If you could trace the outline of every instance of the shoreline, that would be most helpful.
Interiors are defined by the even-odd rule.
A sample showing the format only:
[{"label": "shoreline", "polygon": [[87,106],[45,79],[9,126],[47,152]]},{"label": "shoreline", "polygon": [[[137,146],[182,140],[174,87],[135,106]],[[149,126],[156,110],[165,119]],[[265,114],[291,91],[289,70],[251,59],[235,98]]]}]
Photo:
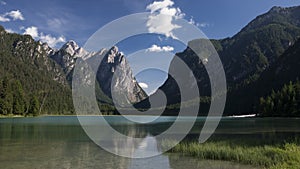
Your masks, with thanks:
[{"label": "shoreline", "polygon": [[[54,115],[48,114],[50,115],[44,114],[46,115],[31,116],[15,115],[0,115],[0,118],[5,118],[10,117],[14,118],[27,117],[61,117],[65,116],[69,117],[78,116],[142,116],[140,117],[145,116],[158,116],[156,115],[144,115],[146,114],[136,115],[105,115],[94,114],[84,115]],[[253,117],[257,117],[256,114],[252,114],[248,115],[236,115],[226,116],[222,116],[222,118],[226,118],[230,117],[235,118],[242,118]],[[176,116],[160,116],[163,117],[178,117]],[[199,117],[205,118],[208,116],[196,116]],[[192,117],[190,116],[180,116],[183,117]],[[216,116],[212,116],[213,119]]]},{"label": "shoreline", "polygon": [[[32,116],[14,115],[0,115],[0,119],[5,118],[31,118],[48,117],[85,117],[83,116],[90,117],[97,117],[95,116],[104,117],[113,117],[128,116],[145,117],[156,117],[152,115],[115,115],[101,115],[97,114],[83,115],[49,115],[45,114],[45,115]],[[255,114],[248,114],[246,115],[239,115],[223,116],[220,118],[300,118],[300,117],[262,117],[258,116]],[[173,118],[178,116],[158,116],[161,117],[168,117]],[[197,116],[197,118],[207,118],[207,116]],[[181,118],[188,118],[192,116],[190,116],[181,116]],[[214,117],[208,117],[211,118],[218,118],[220,117],[216,117],[212,116]]]}]

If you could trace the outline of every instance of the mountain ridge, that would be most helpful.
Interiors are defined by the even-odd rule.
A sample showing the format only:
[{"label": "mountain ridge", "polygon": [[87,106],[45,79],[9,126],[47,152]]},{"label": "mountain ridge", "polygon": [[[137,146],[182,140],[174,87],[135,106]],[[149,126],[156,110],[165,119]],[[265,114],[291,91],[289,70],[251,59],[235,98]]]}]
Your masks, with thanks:
[{"label": "mountain ridge", "polygon": [[[131,68],[122,52],[121,53],[115,45],[109,49],[102,49],[97,52],[88,52],[83,48],[78,46],[76,42],[72,40],[70,40],[63,45],[59,50],[49,57],[56,61],[64,70],[67,76],[68,81],[71,82],[73,74],[74,68],[77,58],[80,58],[86,61],[92,68],[98,69],[96,77],[100,87],[101,91],[100,90],[99,100],[109,100],[106,98],[103,99],[103,93],[110,98],[112,98],[111,94],[112,90],[111,86],[114,86],[114,89],[119,91],[126,95],[126,99],[124,100],[126,104],[139,102],[148,96],[138,84],[133,76]],[[118,75],[115,81],[111,81],[117,68],[119,70]]]},{"label": "mountain ridge", "polygon": [[[241,114],[248,113],[254,109],[240,110],[236,110],[233,108],[237,99],[238,98],[230,98],[230,92],[235,91],[248,85],[258,80],[262,73],[276,62],[280,56],[300,38],[300,6],[287,8],[274,7],[268,12],[257,17],[248,24],[239,32],[232,37],[219,40],[211,40],[217,51],[223,64],[226,76],[228,88],[228,101],[226,105],[225,113],[226,115],[235,114]],[[188,47],[184,51],[176,54],[180,58],[191,68],[197,80],[201,96],[204,98],[210,96],[210,89],[209,78],[203,64],[192,50]],[[170,75],[165,83],[158,89],[162,90],[167,95],[169,107],[173,107],[180,102],[180,92],[174,81]],[[194,46],[200,45],[199,48],[201,48],[201,40],[191,40]],[[143,105],[148,105],[147,100],[137,105],[137,107],[143,107]],[[202,99],[206,102],[204,106],[210,105],[206,101],[208,99]],[[251,101],[250,106],[252,106],[253,101]],[[172,63],[169,68],[172,69]],[[155,99],[155,92],[153,96]]]},{"label": "mountain ridge", "polygon": [[[137,102],[147,97],[146,93],[142,89],[138,84],[132,74],[125,74],[132,71],[130,67],[122,53],[115,47],[108,50],[104,49],[98,52],[88,52],[71,40],[67,42],[59,49],[54,49],[45,43],[40,41],[36,41],[29,35],[21,35],[14,33],[7,33],[4,28],[0,25],[0,62],[2,65],[0,72],[0,82],[7,84],[18,85],[24,96],[24,107],[29,108],[31,98],[36,98],[41,104],[40,113],[47,114],[66,114],[73,113],[71,85],[74,68],[77,58],[80,58],[88,61],[96,57],[102,57],[107,58],[102,61],[101,65],[111,68],[105,72],[100,66],[98,73],[98,77],[102,74],[108,74],[105,80],[97,78],[96,93],[98,102],[102,103],[99,109],[103,108],[111,112],[116,113],[113,107],[110,92],[111,80],[107,80],[112,78],[113,72],[112,68],[120,70],[123,76],[119,76],[119,88],[126,96],[128,103]],[[14,93],[11,90],[4,93]],[[0,110],[2,100],[0,96]],[[113,64],[113,58],[116,58],[115,62]],[[104,84],[109,87],[103,88]],[[122,60],[117,61],[118,57]],[[12,101],[9,105],[13,105]]]}]

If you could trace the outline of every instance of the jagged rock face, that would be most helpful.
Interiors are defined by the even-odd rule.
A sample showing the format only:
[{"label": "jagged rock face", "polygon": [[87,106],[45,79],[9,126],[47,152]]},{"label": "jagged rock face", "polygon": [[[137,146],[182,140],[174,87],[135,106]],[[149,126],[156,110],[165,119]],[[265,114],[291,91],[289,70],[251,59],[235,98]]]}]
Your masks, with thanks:
[{"label": "jagged rock face", "polygon": [[76,62],[76,58],[80,57],[83,58],[87,55],[90,54],[82,48],[77,45],[74,41],[70,41],[63,45],[61,49],[53,53],[50,53],[50,57],[54,60],[60,65],[61,65],[63,69],[67,76],[68,78],[70,75],[70,74],[72,71]]},{"label": "jagged rock face", "polygon": [[[77,45],[74,41],[69,41],[59,50],[49,56],[53,59],[62,67],[65,72],[70,82],[72,79],[72,74],[77,58],[81,58],[87,62],[92,68],[96,68],[97,72],[97,80],[104,94],[105,94],[111,98],[112,96],[111,92],[113,86],[113,90],[121,93],[127,99],[124,99],[126,104],[139,102],[147,97],[146,93],[142,89],[138,84],[133,76],[132,71],[124,55],[120,52],[119,52],[117,47],[112,47],[110,50],[104,49],[98,52],[88,52],[83,49]],[[117,69],[118,71],[117,76],[115,73]],[[114,81],[111,81],[115,75]],[[102,60],[101,64],[100,62],[101,58]],[[101,66],[97,67],[97,64]]]},{"label": "jagged rock face", "polygon": [[133,76],[132,71],[125,57],[122,53],[118,51],[118,48],[114,46],[110,50],[106,52],[98,70],[97,74],[97,78],[104,93],[110,97],[112,97],[112,91],[117,92],[119,96],[127,96],[121,98],[116,98],[119,105],[124,105],[126,104],[139,102],[147,97],[146,93],[142,89],[138,84]]}]

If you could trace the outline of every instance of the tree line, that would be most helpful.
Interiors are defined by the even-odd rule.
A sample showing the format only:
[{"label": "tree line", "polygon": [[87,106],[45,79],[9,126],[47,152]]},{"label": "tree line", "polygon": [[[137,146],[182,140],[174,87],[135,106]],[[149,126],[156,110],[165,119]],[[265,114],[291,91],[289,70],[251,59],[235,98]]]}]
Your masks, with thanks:
[{"label": "tree line", "polygon": [[37,97],[38,96],[33,95],[29,96],[26,96],[22,86],[19,80],[10,80],[6,77],[0,80],[0,114],[3,115],[21,115],[26,116],[30,115],[32,116],[36,116],[39,114],[40,110],[40,103]]},{"label": "tree line", "polygon": [[275,91],[273,90],[269,96],[263,97],[260,98],[259,109],[260,116],[269,117],[293,117],[300,116],[300,82],[298,79],[295,83],[291,82],[287,84],[284,85],[281,90]]},{"label": "tree line", "polygon": [[34,41],[32,37],[28,35],[13,34],[5,32],[4,28],[0,26],[0,96],[0,107],[0,114],[30,115],[47,114],[74,114],[71,88],[67,81],[64,73],[60,66],[53,61],[48,55],[39,42]]}]

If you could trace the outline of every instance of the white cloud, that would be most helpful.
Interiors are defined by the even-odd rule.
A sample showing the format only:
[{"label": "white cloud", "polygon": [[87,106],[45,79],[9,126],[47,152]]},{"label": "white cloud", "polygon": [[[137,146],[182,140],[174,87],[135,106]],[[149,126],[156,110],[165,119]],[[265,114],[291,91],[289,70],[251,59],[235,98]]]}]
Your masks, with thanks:
[{"label": "white cloud", "polygon": [[165,35],[166,37],[170,37],[176,39],[177,39],[174,35],[172,31],[181,27],[181,26],[174,24],[173,22],[177,19],[183,18],[185,14],[181,12],[182,11],[178,8],[171,7],[175,4],[172,0],[164,0],[162,1],[155,1],[151,4],[149,4],[146,8],[148,11],[149,9],[151,13],[148,19],[147,24],[148,29],[149,33],[156,33]]},{"label": "white cloud", "polygon": [[31,35],[33,38],[38,38],[39,37],[38,28],[33,26],[26,28],[24,33],[23,34]]},{"label": "white cloud", "polygon": [[18,10],[13,11],[15,10],[11,11],[5,14],[8,16],[9,16],[14,20],[25,20],[22,14],[19,10]]},{"label": "white cloud", "polygon": [[6,5],[7,3],[4,1],[0,1],[1,6],[2,5]]},{"label": "white cloud", "polygon": [[165,46],[161,47],[154,44],[155,45],[153,45],[145,51],[150,52],[170,52],[174,50],[174,48],[170,46]]},{"label": "white cloud", "polygon": [[46,42],[49,46],[54,47],[57,45],[55,44],[66,42],[66,41],[65,37],[62,36],[58,37],[54,37],[48,34],[49,35],[45,35],[42,33],[41,32],[40,39],[42,42]]},{"label": "white cloud", "polygon": [[27,28],[26,28],[23,34],[27,34],[32,36],[34,39],[38,39],[42,41],[42,42],[46,42],[49,46],[54,47],[59,43],[61,43],[66,42],[66,41],[65,37],[62,36],[58,37],[54,37],[48,34],[46,36],[43,32],[39,33],[38,28],[34,26],[32,26]]},{"label": "white cloud", "polygon": [[141,88],[146,89],[148,88],[148,85],[145,83],[141,82],[139,83],[138,83]]},{"label": "white cloud", "polygon": [[4,14],[0,15],[0,21],[2,22],[6,22],[11,21],[11,19],[15,21],[16,20],[25,20],[25,19],[22,14],[19,10],[13,10]]},{"label": "white cloud", "polygon": [[170,0],[165,0],[163,1],[155,1],[151,4],[147,6],[147,9],[151,11],[151,13],[152,13],[160,9],[166,8],[170,6],[173,6],[174,4],[174,2]]},{"label": "white cloud", "polygon": [[0,15],[0,22],[6,22],[10,21],[10,19],[5,17],[6,16]]},{"label": "white cloud", "polygon": [[188,23],[196,26],[199,27],[203,28],[211,26],[210,25],[210,24],[205,22],[201,23],[197,23],[193,18],[194,17],[191,17]]}]

